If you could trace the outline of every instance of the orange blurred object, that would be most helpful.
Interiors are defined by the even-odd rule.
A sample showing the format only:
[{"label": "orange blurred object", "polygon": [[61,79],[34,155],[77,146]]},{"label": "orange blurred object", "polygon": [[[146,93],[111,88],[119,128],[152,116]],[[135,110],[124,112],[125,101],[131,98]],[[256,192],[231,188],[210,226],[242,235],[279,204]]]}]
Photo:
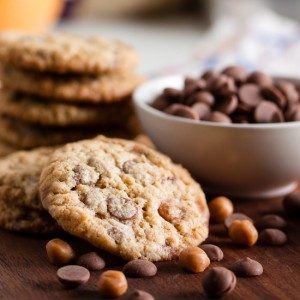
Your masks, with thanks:
[{"label": "orange blurred object", "polygon": [[64,4],[64,0],[0,0],[0,30],[17,30],[31,32],[40,32],[48,29],[51,25],[55,23],[59,17],[62,11]]}]

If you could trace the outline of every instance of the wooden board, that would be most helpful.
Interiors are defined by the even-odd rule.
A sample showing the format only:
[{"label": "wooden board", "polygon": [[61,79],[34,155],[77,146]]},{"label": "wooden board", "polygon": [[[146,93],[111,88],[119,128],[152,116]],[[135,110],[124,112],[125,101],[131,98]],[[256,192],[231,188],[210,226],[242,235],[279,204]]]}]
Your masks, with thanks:
[{"label": "wooden board", "polygon": [[[68,289],[62,286],[56,279],[56,267],[49,264],[46,257],[45,245],[51,237],[38,237],[18,235],[0,229],[0,299],[7,300],[19,300],[28,299],[33,300],[60,299],[102,299],[96,289],[100,272],[92,272],[90,280],[87,284],[76,289]],[[264,275],[254,278],[238,278],[237,286],[233,293],[223,299],[245,299],[249,300],[262,299],[290,299],[300,299],[300,220],[296,218],[289,218],[287,232],[289,240],[288,244],[282,247],[264,247],[257,245],[251,248],[245,248],[233,245],[228,238],[223,225],[211,225],[211,232],[208,242],[214,243],[223,249],[225,257],[221,263],[212,263],[211,266],[225,266],[239,258],[248,257],[258,260],[264,266]],[[192,274],[181,269],[177,261],[157,263],[158,273],[154,278],[128,279],[129,289],[126,295],[119,299],[125,299],[128,294],[136,288],[143,289],[152,293],[157,300],[181,299],[205,299],[201,285],[202,274]],[[266,200],[241,201],[235,204],[236,211],[243,212],[254,218],[262,214],[273,212],[282,213],[281,203],[280,199]],[[95,249],[87,243],[71,236],[66,239],[79,254]],[[121,269],[124,264],[122,260],[103,252],[98,251],[107,260],[107,269]]]}]

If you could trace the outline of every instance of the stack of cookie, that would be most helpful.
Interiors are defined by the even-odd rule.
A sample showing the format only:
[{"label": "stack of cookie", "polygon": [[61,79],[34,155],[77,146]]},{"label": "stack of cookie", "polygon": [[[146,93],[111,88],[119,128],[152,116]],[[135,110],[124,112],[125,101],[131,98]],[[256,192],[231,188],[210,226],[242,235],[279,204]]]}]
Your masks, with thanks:
[{"label": "stack of cookie", "polygon": [[142,77],[136,74],[134,70],[138,60],[136,51],[121,42],[92,37],[86,38],[60,33],[54,33],[43,36],[30,36],[19,34],[0,34],[0,79],[2,86],[0,93],[0,156],[18,149],[29,149],[41,146],[51,146],[90,137],[100,133],[106,135],[127,138],[132,138],[134,133],[130,132],[128,124],[132,114],[130,97],[133,91],[142,81]]}]

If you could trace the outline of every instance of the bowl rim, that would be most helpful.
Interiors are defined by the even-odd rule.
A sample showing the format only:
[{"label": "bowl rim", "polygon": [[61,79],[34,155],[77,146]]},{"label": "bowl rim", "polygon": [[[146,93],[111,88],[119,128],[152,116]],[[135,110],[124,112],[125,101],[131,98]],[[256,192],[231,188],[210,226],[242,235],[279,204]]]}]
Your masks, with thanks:
[{"label": "bowl rim", "polygon": [[[170,121],[174,121],[178,123],[189,124],[196,126],[200,126],[220,128],[245,129],[274,129],[293,128],[300,127],[300,121],[287,122],[277,123],[253,123],[249,124],[229,123],[218,123],[207,121],[197,121],[167,114],[156,109],[150,106],[149,103],[152,99],[149,101],[145,96],[145,92],[153,86],[152,90],[155,90],[155,86],[165,81],[182,81],[188,75],[181,74],[176,75],[166,76],[161,76],[153,78],[147,81],[142,84],[134,91],[133,95],[133,99],[134,105],[161,119],[165,119]],[[273,78],[278,79],[282,79],[295,82],[300,82],[300,78],[291,77],[287,77],[273,76]],[[165,85],[172,87],[172,83]]]}]

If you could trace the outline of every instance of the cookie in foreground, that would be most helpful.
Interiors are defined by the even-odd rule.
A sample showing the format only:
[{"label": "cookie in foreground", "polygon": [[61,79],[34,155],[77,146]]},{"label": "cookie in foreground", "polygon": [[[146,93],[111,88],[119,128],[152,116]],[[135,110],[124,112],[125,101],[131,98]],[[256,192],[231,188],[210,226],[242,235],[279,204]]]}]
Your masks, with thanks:
[{"label": "cookie in foreground", "polygon": [[95,139],[68,144],[54,152],[49,163],[43,170],[40,181],[40,192],[42,203],[52,216],[65,231],[84,239],[96,246],[128,260],[137,259],[147,259],[152,261],[169,260],[176,258],[183,249],[190,245],[195,246],[204,241],[208,234],[208,221],[209,215],[204,194],[200,187],[185,169],[171,162],[169,158],[149,148],[134,142],[117,139],[111,139],[100,136]]}]

